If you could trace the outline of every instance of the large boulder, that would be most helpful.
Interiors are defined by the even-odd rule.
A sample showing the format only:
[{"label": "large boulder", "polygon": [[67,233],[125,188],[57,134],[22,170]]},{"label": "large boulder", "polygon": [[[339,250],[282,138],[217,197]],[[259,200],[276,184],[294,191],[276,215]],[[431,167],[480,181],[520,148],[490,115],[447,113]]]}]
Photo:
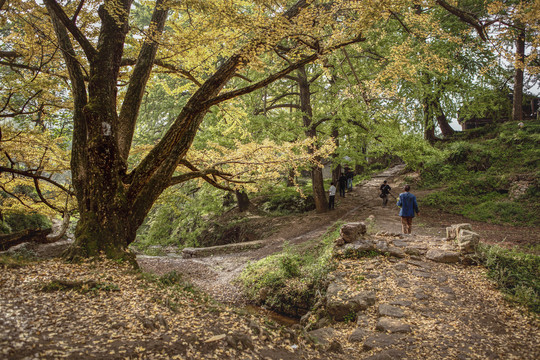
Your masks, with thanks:
[{"label": "large boulder", "polygon": [[457,244],[459,248],[461,254],[467,254],[475,252],[479,242],[480,236],[476,233],[472,231],[461,229],[458,235],[457,240]]},{"label": "large boulder", "polygon": [[471,231],[473,229],[472,228],[471,224],[467,223],[463,223],[461,224],[453,224],[449,227],[446,228],[446,236],[448,240],[452,240],[457,238],[461,230],[467,230]]},{"label": "large boulder", "polygon": [[350,243],[355,241],[359,239],[362,235],[366,234],[367,229],[365,223],[361,222],[355,222],[349,223],[343,225],[340,230],[340,234],[345,243]]}]

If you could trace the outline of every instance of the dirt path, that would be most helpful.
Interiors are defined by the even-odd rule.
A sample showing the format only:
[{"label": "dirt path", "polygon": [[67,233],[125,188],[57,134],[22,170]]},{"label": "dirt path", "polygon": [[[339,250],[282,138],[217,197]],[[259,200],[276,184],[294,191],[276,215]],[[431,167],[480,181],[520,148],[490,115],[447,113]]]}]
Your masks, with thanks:
[{"label": "dirt path", "polygon": [[376,228],[398,233],[401,229],[400,220],[392,197],[387,208],[383,208],[381,200],[378,196],[378,189],[383,179],[393,179],[403,170],[403,166],[399,165],[383,172],[369,180],[355,186],[351,192],[347,193],[345,198],[337,197],[335,210],[321,214],[314,212],[306,214],[288,216],[279,219],[275,226],[278,230],[266,239],[266,245],[259,249],[201,258],[184,259],[179,256],[138,256],[137,260],[142,269],[158,274],[162,274],[174,271],[184,274],[185,278],[217,300],[224,302],[237,303],[244,302],[241,293],[233,281],[241,272],[250,261],[255,261],[282,250],[283,243],[298,244],[323,235],[329,226],[339,220],[348,221],[363,221],[370,215],[374,215]]},{"label": "dirt path", "polygon": [[[403,165],[397,165],[357,185],[344,198],[337,196],[335,210],[320,214],[313,211],[307,214],[293,215],[270,220],[274,222],[275,231],[265,239],[266,245],[262,248],[235,253],[200,258],[184,259],[179,256],[138,256],[137,261],[143,270],[159,274],[163,274],[174,270],[184,275],[185,278],[217,300],[229,303],[240,303],[244,301],[239,288],[234,284],[234,280],[250,261],[255,261],[282,250],[283,243],[297,244],[322,236],[329,226],[340,219],[347,222],[363,221],[372,215],[375,219],[373,233],[380,230],[396,233],[401,233],[401,224],[394,198],[390,195],[387,207],[382,207],[382,202],[378,195],[378,189],[383,180],[387,180],[392,188],[391,193],[397,197],[404,182]],[[472,222],[460,216],[448,214],[436,209],[421,208],[421,215],[413,220],[413,234],[443,238],[445,234],[445,228],[453,224],[467,222],[472,223],[474,230],[479,233],[485,242],[507,245],[534,244],[540,243],[540,231],[531,231],[531,229]],[[411,190],[420,198],[429,192]]]}]

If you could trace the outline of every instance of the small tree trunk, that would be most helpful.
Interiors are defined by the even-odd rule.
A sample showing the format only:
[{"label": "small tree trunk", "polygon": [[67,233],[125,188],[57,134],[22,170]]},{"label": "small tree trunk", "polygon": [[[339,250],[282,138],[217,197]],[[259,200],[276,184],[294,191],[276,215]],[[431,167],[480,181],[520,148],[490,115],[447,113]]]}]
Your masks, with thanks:
[{"label": "small tree trunk", "polygon": [[[334,184],[338,184],[338,180],[341,174],[342,169],[341,168],[341,164],[338,164],[332,171],[332,181]],[[335,127],[332,132],[332,136],[334,140],[337,149],[339,146],[339,130]],[[335,153],[331,156],[335,159],[337,155]]]},{"label": "small tree trunk", "polygon": [[326,212],[328,209],[328,201],[326,197],[326,193],[324,188],[322,168],[317,167],[312,169],[312,186],[314,199],[317,212]]},{"label": "small tree trunk", "polygon": [[246,192],[244,191],[235,190],[235,193],[239,212],[244,212],[248,210],[251,204],[248,196]]},{"label": "small tree trunk", "polygon": [[437,109],[437,114],[436,118],[443,137],[446,138],[450,137],[454,135],[454,130],[449,124],[446,116],[442,108],[439,98],[435,98],[435,105]]},{"label": "small tree trunk", "polygon": [[294,186],[295,174],[294,170],[292,169],[290,169],[287,177],[286,184],[287,187],[291,187]]},{"label": "small tree trunk", "polygon": [[514,68],[515,66],[514,81],[513,101],[512,120],[515,121],[523,121],[523,109],[522,111],[523,93],[524,72],[523,68],[524,66],[525,46],[525,32],[523,29],[519,34],[516,40],[516,50]]},{"label": "small tree trunk", "polygon": [[[312,125],[312,108],[310,100],[310,87],[306,71],[305,66],[302,66],[297,70],[301,109],[303,112],[303,124],[305,128],[305,133],[307,137],[316,138],[316,130]],[[313,194],[317,212],[324,212],[328,210],[328,202],[324,188],[322,169],[318,167],[313,167],[311,171]],[[314,149],[309,149],[312,154]]]}]

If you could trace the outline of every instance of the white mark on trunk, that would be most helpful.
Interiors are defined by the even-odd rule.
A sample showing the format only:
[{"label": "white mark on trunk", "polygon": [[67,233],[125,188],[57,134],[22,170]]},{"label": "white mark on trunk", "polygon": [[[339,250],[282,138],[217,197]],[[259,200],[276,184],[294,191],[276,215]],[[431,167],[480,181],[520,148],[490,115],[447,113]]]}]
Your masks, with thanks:
[{"label": "white mark on trunk", "polygon": [[110,124],[106,122],[102,122],[102,131],[104,136],[110,136],[112,132],[112,128]]}]

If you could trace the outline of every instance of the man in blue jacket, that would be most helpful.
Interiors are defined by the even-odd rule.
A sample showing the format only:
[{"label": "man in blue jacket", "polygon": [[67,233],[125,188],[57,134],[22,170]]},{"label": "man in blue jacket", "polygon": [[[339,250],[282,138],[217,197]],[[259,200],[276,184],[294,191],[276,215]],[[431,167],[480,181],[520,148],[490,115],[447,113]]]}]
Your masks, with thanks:
[{"label": "man in blue jacket", "polygon": [[405,185],[404,192],[400,194],[398,199],[397,206],[401,207],[399,214],[402,219],[402,232],[405,234],[411,234],[412,226],[412,220],[415,215],[419,215],[419,210],[416,198],[416,196],[410,193],[410,185]]}]

